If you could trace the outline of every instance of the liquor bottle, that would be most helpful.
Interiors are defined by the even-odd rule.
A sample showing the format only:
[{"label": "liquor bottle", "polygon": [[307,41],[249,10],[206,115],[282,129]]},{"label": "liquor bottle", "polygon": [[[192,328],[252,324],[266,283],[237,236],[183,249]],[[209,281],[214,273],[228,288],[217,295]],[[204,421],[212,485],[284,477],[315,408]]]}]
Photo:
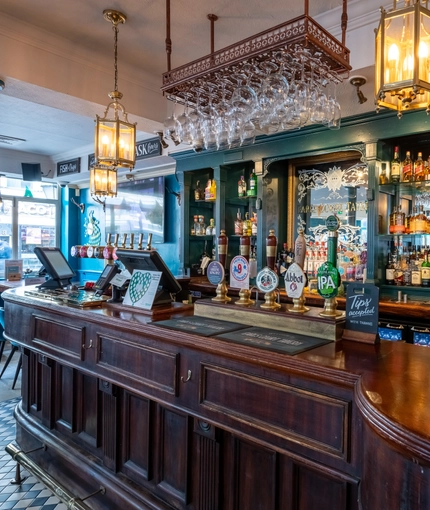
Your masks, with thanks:
[{"label": "liquor bottle", "polygon": [[420,261],[414,260],[412,264],[411,265],[411,282],[412,286],[417,287],[421,287],[422,280],[421,279],[421,266],[419,262]]},{"label": "liquor bottle", "polygon": [[205,192],[203,188],[201,188],[199,179],[196,184],[196,187],[194,191],[194,197],[196,201],[200,201],[204,200],[205,196]]},{"label": "liquor bottle", "polygon": [[417,181],[424,181],[425,179],[425,169],[424,162],[422,158],[422,153],[418,151],[418,155],[417,158],[414,162],[414,180]]},{"label": "liquor bottle", "polygon": [[216,180],[214,179],[212,179],[210,189],[210,200],[215,202],[217,194],[216,187]]},{"label": "liquor bottle", "polygon": [[392,258],[392,256],[391,251],[388,255],[387,262],[385,269],[385,273],[386,283],[388,285],[394,285],[395,283],[395,267]]},{"label": "liquor bottle", "polygon": [[394,224],[393,233],[396,234],[400,234],[405,233],[405,214],[406,213],[402,212],[402,207],[400,203],[396,210],[395,208],[394,216],[393,221],[394,219]]},{"label": "liquor bottle", "polygon": [[252,232],[252,236],[257,236],[258,231],[257,214],[256,212],[253,212],[253,218],[251,218],[251,224],[252,222],[251,228]]},{"label": "liquor bottle", "polygon": [[205,196],[205,201],[210,201],[211,190],[211,186],[212,184],[211,179],[209,179],[205,188],[205,193],[204,198]]},{"label": "liquor bottle", "polygon": [[394,233],[395,223],[395,216],[397,212],[397,208],[398,207],[394,206],[392,211],[389,216],[389,233],[392,234]]},{"label": "liquor bottle", "polygon": [[413,180],[413,164],[410,155],[410,151],[408,151],[407,150],[405,159],[402,161],[401,166],[401,178],[402,182],[412,182]]},{"label": "liquor bottle", "polygon": [[405,254],[404,254],[402,266],[404,278],[404,285],[407,286],[411,286],[411,274],[412,270],[411,265],[410,255],[408,250],[406,250]]},{"label": "liquor bottle", "polygon": [[415,219],[415,234],[425,234],[427,230],[427,219],[424,213],[423,206],[424,205],[420,205],[419,207],[419,211],[416,216]]},{"label": "liquor bottle", "polygon": [[391,162],[391,167],[390,180],[392,183],[396,183],[400,182],[400,165],[399,152],[399,148],[395,146],[393,159]]},{"label": "liquor bottle", "polygon": [[243,175],[241,175],[240,179],[238,182],[238,196],[241,197],[242,197],[246,196],[246,191],[247,185],[246,187],[246,182]]},{"label": "liquor bottle", "polygon": [[379,184],[381,185],[388,184],[388,177],[386,173],[386,163],[382,163],[381,165],[381,169],[379,179]]},{"label": "liquor bottle", "polygon": [[421,266],[421,277],[422,281],[421,285],[424,287],[430,287],[430,262],[428,256],[428,252],[429,251],[425,250],[424,255],[424,260]]},{"label": "liquor bottle", "polygon": [[247,195],[250,196],[257,196],[257,177],[254,171],[255,170],[252,170],[250,175],[249,182],[249,186],[247,191]]},{"label": "liquor bottle", "polygon": [[243,233],[243,221],[242,221],[240,209],[238,209],[237,215],[236,219],[234,223],[234,231],[235,235],[242,235]]},{"label": "liquor bottle", "polygon": [[415,205],[412,209],[412,210],[409,221],[409,233],[411,234],[415,234],[416,230],[416,217],[418,213],[417,211],[417,207]]},{"label": "liquor bottle", "polygon": [[252,226],[251,221],[249,218],[249,214],[247,211],[245,214],[245,219],[243,222],[242,229],[243,235],[247,236],[251,236],[252,234]]}]

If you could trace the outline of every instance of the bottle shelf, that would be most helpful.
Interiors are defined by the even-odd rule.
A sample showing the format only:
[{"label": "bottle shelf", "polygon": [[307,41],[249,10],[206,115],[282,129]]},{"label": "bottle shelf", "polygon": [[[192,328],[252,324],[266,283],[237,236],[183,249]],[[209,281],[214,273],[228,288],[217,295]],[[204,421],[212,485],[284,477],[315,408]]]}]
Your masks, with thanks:
[{"label": "bottle shelf", "polygon": [[401,195],[409,195],[414,196],[426,192],[430,192],[430,180],[424,180],[426,181],[408,182],[404,182],[384,184],[379,184],[379,192],[386,194],[394,195],[398,193]]},{"label": "bottle shelf", "polygon": [[190,235],[189,237],[190,241],[207,240],[213,240],[214,235]]},{"label": "bottle shelf", "polygon": [[416,237],[420,236],[430,236],[430,233],[398,233],[396,234],[378,234],[378,238],[383,240],[384,239],[390,240],[396,237],[401,236],[404,238]]}]

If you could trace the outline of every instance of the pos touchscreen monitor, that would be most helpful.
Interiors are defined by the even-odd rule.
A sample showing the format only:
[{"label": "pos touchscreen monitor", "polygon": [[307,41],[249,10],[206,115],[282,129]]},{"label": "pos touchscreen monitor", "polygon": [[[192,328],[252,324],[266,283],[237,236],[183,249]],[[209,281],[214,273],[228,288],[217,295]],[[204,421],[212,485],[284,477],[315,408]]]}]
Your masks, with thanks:
[{"label": "pos touchscreen monitor", "polygon": [[170,303],[174,300],[173,294],[180,292],[182,288],[167,266],[158,252],[154,250],[142,250],[116,249],[116,255],[119,260],[132,275],[134,270],[158,271],[162,273],[158,290],[155,296],[153,304],[155,305],[159,304]]},{"label": "pos touchscreen monitor", "polygon": [[71,279],[75,276],[75,272],[70,266],[60,249],[52,247],[34,247],[34,252],[45,269],[46,273],[49,277],[47,281],[40,285],[39,288],[43,288],[56,289],[65,287],[71,283]]}]

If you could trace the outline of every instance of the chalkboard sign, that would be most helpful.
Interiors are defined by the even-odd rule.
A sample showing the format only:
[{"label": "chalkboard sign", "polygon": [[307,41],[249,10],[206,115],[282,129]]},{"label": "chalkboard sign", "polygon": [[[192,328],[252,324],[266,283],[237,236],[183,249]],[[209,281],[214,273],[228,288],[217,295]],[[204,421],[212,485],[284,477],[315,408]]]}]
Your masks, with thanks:
[{"label": "chalkboard sign", "polygon": [[57,163],[57,177],[61,176],[80,172],[80,157],[75,159],[61,162]]},{"label": "chalkboard sign", "polygon": [[374,284],[350,283],[347,288],[345,329],[343,335],[343,339],[365,342],[366,343],[374,343],[378,341],[379,292],[379,290]]},{"label": "chalkboard sign", "polygon": [[96,164],[95,153],[91,153],[93,154],[88,155],[88,167],[89,169],[93,167]]}]

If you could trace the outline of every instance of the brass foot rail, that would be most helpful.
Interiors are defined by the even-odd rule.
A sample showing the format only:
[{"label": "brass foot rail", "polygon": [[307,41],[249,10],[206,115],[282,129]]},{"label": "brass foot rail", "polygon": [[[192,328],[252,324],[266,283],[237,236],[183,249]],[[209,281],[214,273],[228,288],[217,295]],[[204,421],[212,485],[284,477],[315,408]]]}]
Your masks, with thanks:
[{"label": "brass foot rail", "polygon": [[[95,492],[83,498],[74,497],[70,492],[63,488],[56,480],[43,470],[26,454],[31,453],[19,450],[12,442],[5,447],[5,451],[19,464],[21,465],[30,472],[58,497],[70,510],[92,510],[83,502],[99,493],[105,494],[105,488],[102,486]],[[41,447],[46,449],[45,444]]]}]

